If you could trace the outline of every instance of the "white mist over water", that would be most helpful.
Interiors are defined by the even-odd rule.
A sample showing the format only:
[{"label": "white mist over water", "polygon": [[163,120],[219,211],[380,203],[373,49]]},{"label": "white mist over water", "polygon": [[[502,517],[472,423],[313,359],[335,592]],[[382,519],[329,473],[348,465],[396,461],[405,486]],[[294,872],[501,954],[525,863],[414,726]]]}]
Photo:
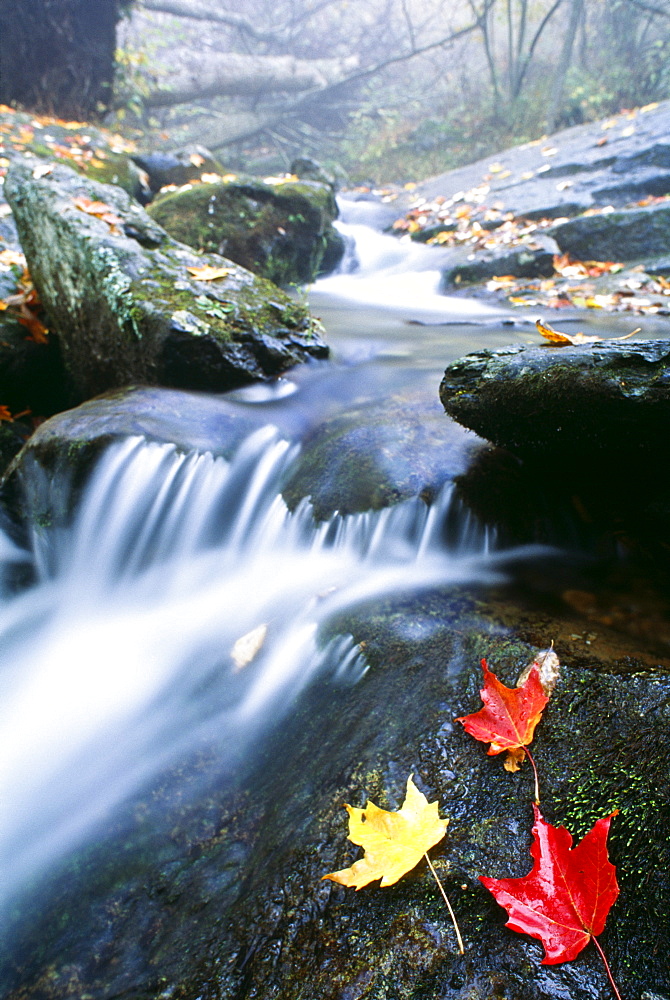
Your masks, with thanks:
[{"label": "white mist over water", "polygon": [[[358,681],[367,667],[350,636],[324,643],[320,631],[333,615],[374,596],[441,584],[498,579],[486,532],[453,504],[448,490],[429,508],[418,498],[381,511],[315,523],[307,500],[290,513],[278,491],[298,451],[268,426],[249,436],[231,461],[131,438],[110,447],[100,460],[71,521],[34,529],[30,552],[22,554],[1,535],[0,557],[33,561],[39,580],[17,596],[5,595],[0,614],[2,696],[0,700],[0,862],[5,900],[78,845],[151,778],[208,740],[230,747],[220,762],[224,775],[265,730],[288,711],[303,688],[325,674],[346,684]],[[57,510],[63,499],[50,495],[55,486],[37,466],[26,475],[25,494],[34,511]],[[251,662],[241,667],[232,655],[237,640],[267,625],[267,636]],[[445,521],[451,519],[454,541],[445,540]]]}]

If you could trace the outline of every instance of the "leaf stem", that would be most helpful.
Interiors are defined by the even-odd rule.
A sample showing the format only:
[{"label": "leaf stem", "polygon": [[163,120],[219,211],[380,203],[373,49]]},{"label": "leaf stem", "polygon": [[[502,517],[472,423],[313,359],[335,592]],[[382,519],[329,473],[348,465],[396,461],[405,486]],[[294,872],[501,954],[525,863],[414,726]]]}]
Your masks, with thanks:
[{"label": "leaf stem", "polygon": [[539,785],[538,774],[536,766],[532,755],[528,747],[524,747],[525,750],[534,772],[535,786],[535,798],[534,800],[536,805],[539,805],[540,801]]},{"label": "leaf stem", "polygon": [[622,1000],[621,996],[614,980],[605,954],[596,937],[592,935],[591,938],[595,946],[598,951],[603,962],[610,982],[617,1000]]},{"label": "leaf stem", "polygon": [[[457,922],[456,917],[442,884],[427,853],[426,852],[425,857],[432,874],[436,881],[450,914],[455,931],[458,943],[460,953],[464,955],[464,946],[459,927]],[[622,1000],[619,996],[618,1000]]]}]

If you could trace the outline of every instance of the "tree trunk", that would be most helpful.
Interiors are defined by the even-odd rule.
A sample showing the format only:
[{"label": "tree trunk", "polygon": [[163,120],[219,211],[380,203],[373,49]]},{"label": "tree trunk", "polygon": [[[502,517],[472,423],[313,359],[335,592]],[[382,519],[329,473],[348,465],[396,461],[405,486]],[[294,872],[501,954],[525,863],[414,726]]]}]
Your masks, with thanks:
[{"label": "tree trunk", "polygon": [[564,39],[559,62],[555,72],[549,108],[547,116],[547,132],[552,132],[556,127],[560,112],[566,76],[570,65],[575,40],[584,5],[584,0],[572,0],[568,25]]},{"label": "tree trunk", "polygon": [[235,53],[195,52],[180,53],[180,65],[174,66],[146,97],[145,102],[148,107],[170,106],[216,95],[229,96],[280,93],[297,93],[326,87],[343,79],[357,67],[357,57],[303,61],[290,56],[258,56]]},{"label": "tree trunk", "polygon": [[33,111],[50,112],[62,117],[86,117],[101,112],[110,102],[114,68],[115,30],[121,4],[118,0],[0,0],[0,103],[19,104]]}]

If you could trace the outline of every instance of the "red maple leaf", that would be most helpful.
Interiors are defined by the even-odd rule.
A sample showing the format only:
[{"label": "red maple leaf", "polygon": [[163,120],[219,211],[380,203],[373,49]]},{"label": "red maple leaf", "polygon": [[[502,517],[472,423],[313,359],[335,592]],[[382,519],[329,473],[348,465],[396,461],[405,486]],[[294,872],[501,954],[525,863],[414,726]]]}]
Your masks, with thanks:
[{"label": "red maple leaf", "polygon": [[498,754],[505,750],[511,752],[506,764],[507,770],[516,770],[525,757],[525,748],[532,742],[535,728],[549,699],[542,688],[538,668],[534,665],[524,683],[516,688],[507,688],[488,668],[485,658],[481,663],[484,674],[484,686],[480,692],[484,707],[480,711],[454,720],[461,722],[468,733],[481,742],[490,742],[489,755]]},{"label": "red maple leaf", "polygon": [[541,940],[546,952],[541,964],[555,964],[573,960],[592,939],[604,962],[611,982],[618,996],[605,956],[596,938],[604,928],[607,916],[618,895],[615,867],[609,861],[606,842],[611,820],[618,810],[598,820],[576,847],[572,847],[572,836],[564,826],[555,827],[546,822],[535,804],[534,839],[530,849],[535,864],[527,877],[500,879],[480,877],[481,881],[510,915],[506,926]]}]

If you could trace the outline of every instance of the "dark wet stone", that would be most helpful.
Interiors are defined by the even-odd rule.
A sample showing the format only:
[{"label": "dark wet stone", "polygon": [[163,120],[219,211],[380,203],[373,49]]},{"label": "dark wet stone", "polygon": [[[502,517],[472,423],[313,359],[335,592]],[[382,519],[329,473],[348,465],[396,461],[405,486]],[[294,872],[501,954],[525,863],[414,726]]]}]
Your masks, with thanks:
[{"label": "dark wet stone", "polygon": [[[513,996],[521,1000],[592,1000],[609,989],[600,958],[590,946],[571,963],[543,967],[541,945],[504,927],[505,915],[479,882],[479,876],[518,877],[529,872],[532,778],[528,764],[512,776],[452,719],[479,708],[480,658],[485,656],[504,682],[512,686],[535,650],[511,629],[506,617],[521,619],[520,607],[486,615],[477,592],[453,590],[376,602],[333,627],[353,632],[372,668],[356,686],[345,688],[324,679],[294,707],[292,718],[264,747],[258,759],[230,787],[201,792],[207,753],[168,776],[135,807],[135,827],[123,832],[123,851],[111,830],[108,841],[81,851],[55,882],[40,885],[42,912],[27,919],[26,903],[14,909],[13,945],[1,954],[9,1000],[55,1000],[67,996],[244,1000],[289,997],[293,1000],[334,1000],[365,995],[383,1000],[488,1000],[492,996]],[[668,760],[663,748],[670,734],[668,672],[631,658],[611,658],[587,646],[576,664],[562,640],[556,647],[566,665],[533,741],[546,819],[582,837],[599,817],[619,808],[608,843],[622,891],[600,940],[624,997],[669,990],[667,909],[670,898]],[[347,841],[344,802],[362,806],[368,797],[384,808],[400,807],[408,774],[450,820],[447,836],[430,854],[458,916],[466,946],[465,957],[458,954],[448,913],[424,863],[387,890],[371,885],[357,893],[321,879],[325,873],[349,865],[361,852]],[[557,634],[557,622],[535,618],[536,637],[545,647]],[[150,834],[150,817],[159,802],[169,835]],[[190,779],[200,790],[196,802],[187,796]]]},{"label": "dark wet stone", "polygon": [[447,367],[440,389],[441,402],[452,417],[494,443],[520,454],[577,457],[605,454],[611,456],[662,453],[670,433],[670,340],[648,341],[606,341],[572,347],[512,347],[470,354]]},{"label": "dark wet stone", "polygon": [[211,152],[205,147],[194,144],[177,150],[134,154],[131,159],[148,175],[150,190],[154,194],[166,185],[175,185],[180,186],[201,177],[203,173],[224,174],[224,168]]},{"label": "dark wet stone", "polygon": [[321,423],[305,440],[296,468],[283,490],[288,506],[294,506],[305,496],[310,496],[317,519],[325,519],[336,511],[346,514],[385,507],[418,494],[430,501],[444,484],[465,470],[471,457],[483,444],[480,439],[445,419],[437,401],[427,401],[424,393],[391,398],[383,405],[377,404],[372,413],[369,404],[351,408]]},{"label": "dark wet stone", "polygon": [[[274,375],[310,357],[325,357],[328,352],[320,336],[322,329],[303,305],[291,299],[274,286],[219,256],[200,256],[172,239],[121,189],[87,180],[57,163],[48,174],[36,168],[41,161],[26,159],[14,163],[5,180],[5,195],[11,205],[33,280],[60,346],[76,402],[109,389],[138,382],[217,391]],[[81,196],[107,204],[120,221],[112,225],[75,207],[74,199]],[[229,269],[224,281],[200,281],[187,270],[208,265]]]},{"label": "dark wet stone", "polygon": [[558,252],[559,248],[555,240],[543,234],[537,234],[527,244],[513,247],[501,247],[494,250],[479,249],[471,252],[467,247],[445,249],[446,260],[441,263],[442,277],[442,287],[445,292],[456,284],[482,282],[499,275],[511,275],[528,278],[554,275],[554,257]]}]

